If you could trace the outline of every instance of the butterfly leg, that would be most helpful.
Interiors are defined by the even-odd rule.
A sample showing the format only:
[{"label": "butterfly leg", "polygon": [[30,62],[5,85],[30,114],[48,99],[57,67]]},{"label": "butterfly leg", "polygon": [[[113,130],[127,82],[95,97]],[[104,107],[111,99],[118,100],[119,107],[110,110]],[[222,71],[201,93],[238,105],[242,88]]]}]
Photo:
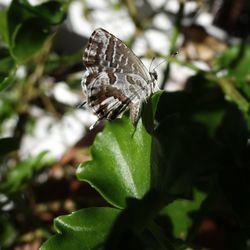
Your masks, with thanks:
[{"label": "butterfly leg", "polygon": [[83,101],[83,102],[77,105],[76,108],[79,109],[83,108],[86,103],[86,101]]}]

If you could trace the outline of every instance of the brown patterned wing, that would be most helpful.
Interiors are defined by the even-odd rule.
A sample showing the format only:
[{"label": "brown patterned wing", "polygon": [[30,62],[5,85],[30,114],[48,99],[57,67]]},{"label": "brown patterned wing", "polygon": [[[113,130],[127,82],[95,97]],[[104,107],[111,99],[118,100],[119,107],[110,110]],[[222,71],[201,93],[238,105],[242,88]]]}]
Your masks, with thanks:
[{"label": "brown patterned wing", "polygon": [[126,110],[130,109],[130,116],[133,123],[135,124],[139,118],[142,102],[153,92],[152,85],[153,81],[147,70],[138,57],[120,40],[108,32],[102,29],[97,29],[92,34],[85,50],[84,63],[87,69],[82,81],[82,86],[86,96],[88,105],[98,117],[98,121],[104,119],[112,120],[121,116]]},{"label": "brown patterned wing", "polygon": [[[98,121],[104,119],[112,120],[122,116],[121,115],[127,110],[130,109],[130,116],[134,125],[136,123],[139,117],[142,103],[150,94],[151,92],[147,83],[141,76],[133,74],[128,74],[108,72],[101,72],[96,74],[89,74],[86,80],[89,83],[85,85],[85,92],[87,96],[87,102],[89,106],[98,117]],[[112,78],[113,80],[112,84],[110,83]]]},{"label": "brown patterned wing", "polygon": [[93,73],[94,72],[107,71],[108,69],[112,69],[112,72],[125,73],[133,73],[139,75],[146,80],[150,80],[150,76],[147,70],[139,58],[134,54],[132,50],[125,45],[122,41],[107,31],[101,28],[94,30],[91,36],[85,50],[85,57],[83,58],[84,64],[89,72]]}]

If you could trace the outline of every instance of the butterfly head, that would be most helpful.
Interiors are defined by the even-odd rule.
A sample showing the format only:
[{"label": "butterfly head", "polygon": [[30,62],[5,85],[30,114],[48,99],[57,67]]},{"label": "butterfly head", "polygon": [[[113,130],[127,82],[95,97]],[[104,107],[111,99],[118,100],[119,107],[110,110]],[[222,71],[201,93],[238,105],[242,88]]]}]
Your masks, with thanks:
[{"label": "butterfly head", "polygon": [[151,80],[151,85],[150,83],[151,87],[151,93],[153,93],[159,90],[158,83],[157,85],[158,76],[157,72],[155,70],[154,68],[154,70],[149,72],[149,73]]},{"label": "butterfly head", "polygon": [[155,72],[155,68],[153,71],[149,72],[150,76],[152,80],[153,81],[157,81],[158,79],[158,75],[156,71]]}]

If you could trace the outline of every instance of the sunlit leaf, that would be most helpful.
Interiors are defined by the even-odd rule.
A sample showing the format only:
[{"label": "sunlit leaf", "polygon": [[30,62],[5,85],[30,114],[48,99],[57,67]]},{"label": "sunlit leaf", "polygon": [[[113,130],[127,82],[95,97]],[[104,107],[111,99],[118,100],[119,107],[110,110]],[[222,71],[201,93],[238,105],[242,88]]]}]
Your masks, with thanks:
[{"label": "sunlit leaf", "polygon": [[130,197],[141,198],[150,189],[150,164],[151,138],[143,126],[140,119],[135,130],[135,128],[127,117],[123,117],[121,120],[117,120],[106,124],[104,131],[98,134],[94,144],[91,150],[93,160],[84,163],[79,166],[77,172],[77,177],[81,180],[88,182],[104,196],[104,198],[112,204],[119,207],[124,207],[126,202],[126,198]]},{"label": "sunlit leaf", "polygon": [[58,234],[54,236],[42,245],[41,250],[52,250],[85,249],[103,249],[103,245],[116,218],[119,214],[119,210],[112,208],[87,208],[78,211],[66,216],[61,216],[56,219],[54,223]]}]

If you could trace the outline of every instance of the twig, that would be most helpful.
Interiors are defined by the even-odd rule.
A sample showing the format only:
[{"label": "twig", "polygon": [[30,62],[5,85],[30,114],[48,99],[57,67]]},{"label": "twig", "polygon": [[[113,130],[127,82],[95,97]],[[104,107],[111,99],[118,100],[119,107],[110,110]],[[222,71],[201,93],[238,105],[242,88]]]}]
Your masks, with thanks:
[{"label": "twig", "polygon": [[[176,44],[178,36],[180,32],[181,26],[181,21],[183,16],[185,3],[185,0],[180,0],[179,10],[177,16],[174,27],[173,28],[171,39],[169,55],[173,54],[176,50]],[[164,72],[164,75],[163,80],[161,86],[161,87],[163,90],[169,77],[170,67],[170,63],[168,63]]]}]

